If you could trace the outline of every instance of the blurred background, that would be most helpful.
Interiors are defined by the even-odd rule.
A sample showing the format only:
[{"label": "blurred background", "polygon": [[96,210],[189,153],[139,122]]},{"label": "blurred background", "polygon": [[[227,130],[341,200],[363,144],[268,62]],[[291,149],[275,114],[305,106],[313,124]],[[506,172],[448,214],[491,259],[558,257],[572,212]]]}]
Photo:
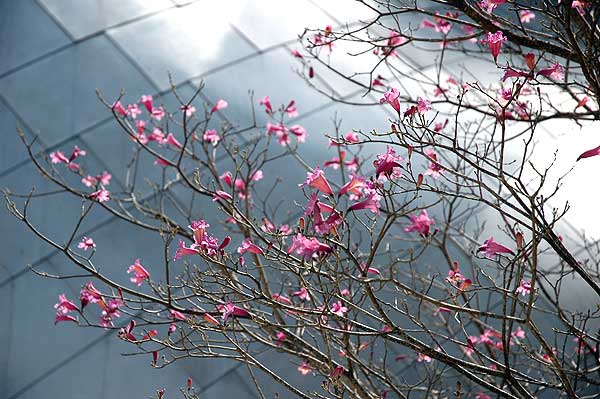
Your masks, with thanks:
[{"label": "blurred background", "polygon": [[[316,79],[329,95],[318,94],[296,73],[302,66],[290,52],[299,47],[298,36],[306,28],[339,27],[376,16],[371,10],[351,0],[258,0],[195,1],[179,0],[0,0],[0,187],[23,193],[52,189],[31,164],[14,127],[21,127],[28,138],[38,135],[38,142],[50,151],[80,146],[88,151],[87,164],[113,173],[117,188],[125,184],[117,170],[132,149],[94,94],[98,88],[109,101],[117,97],[122,88],[127,92],[124,103],[136,101],[141,94],[152,94],[168,103],[169,71],[183,98],[191,96],[202,80],[207,84],[199,100],[211,103],[222,97],[231,105],[219,115],[222,121],[242,125],[252,120],[249,90],[259,99],[268,94],[274,105],[295,100],[300,114],[298,120],[314,138],[332,131],[334,116],[342,120],[341,133],[354,129],[388,129],[388,109],[377,105],[354,107],[333,102],[330,96],[375,104],[378,98],[362,97],[363,90],[323,68],[317,70]],[[132,348],[118,340],[114,331],[76,328],[66,324],[53,327],[54,305],[60,292],[76,299],[82,282],[73,280],[51,280],[36,276],[27,266],[56,275],[69,270],[68,262],[51,247],[40,242],[6,210],[0,211],[0,312],[5,316],[0,326],[0,398],[145,398],[164,387],[172,398],[190,376],[202,398],[235,397],[239,399],[257,397],[245,366],[223,360],[182,360],[160,371],[150,367],[150,358],[121,356]],[[107,216],[96,214],[86,223],[85,232],[93,236],[99,247],[112,248],[106,262],[116,262],[124,270],[141,251],[147,252],[150,238]],[[77,199],[37,202],[30,215],[48,234],[68,234],[81,204]],[[577,127],[578,142],[562,136],[574,127],[555,125],[543,131],[542,153],[550,157],[559,146],[565,159],[561,167],[569,169],[580,150],[596,145],[591,130]],[[576,204],[569,220],[595,234],[600,228],[589,221],[589,213],[597,199],[589,194],[585,169],[579,168],[564,190]],[[434,74],[432,56],[421,50],[403,46],[398,62],[405,62],[408,70]],[[353,72],[358,64],[343,48],[333,54],[339,67]],[[289,371],[290,378],[299,379],[296,365],[281,364],[277,369]],[[455,68],[464,68],[465,60],[458,57],[447,61]],[[477,64],[468,66],[476,77]],[[565,224],[566,237],[574,227]],[[573,301],[585,300],[573,292]]]}]

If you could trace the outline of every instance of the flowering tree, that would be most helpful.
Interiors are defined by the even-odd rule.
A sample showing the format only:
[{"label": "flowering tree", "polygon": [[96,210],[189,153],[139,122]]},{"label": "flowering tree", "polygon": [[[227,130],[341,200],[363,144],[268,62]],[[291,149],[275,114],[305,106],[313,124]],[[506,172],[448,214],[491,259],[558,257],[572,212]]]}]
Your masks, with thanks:
[{"label": "flowering tree", "polygon": [[[246,363],[261,397],[266,375],[285,395],[321,398],[438,397],[479,398],[590,397],[600,384],[598,313],[600,257],[597,246],[582,237],[577,240],[583,252],[575,253],[561,236],[561,218],[567,212],[550,206],[562,180],[551,178],[552,161],[540,166],[533,158],[538,128],[545,120],[566,119],[581,123],[600,119],[600,35],[597,3],[578,1],[413,1],[407,2],[362,2],[366,11],[377,16],[352,26],[305,31],[301,38],[303,48],[292,52],[303,64],[302,75],[311,86],[339,102],[351,102],[328,91],[315,77],[347,80],[390,112],[389,131],[338,131],[326,138],[312,135],[293,121],[303,104],[272,104],[268,96],[252,104],[269,121],[248,126],[215,126],[214,115],[228,106],[226,99],[203,105],[195,96],[183,100],[173,86],[180,109],[167,109],[149,94],[126,106],[123,98],[102,100],[134,148],[124,191],[111,191],[111,174],[85,168],[86,149],[41,153],[24,140],[31,158],[41,173],[61,190],[83,199],[81,216],[65,244],[41,232],[27,216],[39,194],[30,194],[23,203],[7,192],[8,208],[38,236],[62,252],[74,264],[73,275],[89,277],[78,300],[60,294],[54,321],[111,329],[157,369],[184,357],[227,358]],[[124,259],[118,273],[109,272],[92,258],[97,251],[110,251],[79,232],[83,221],[97,208],[162,237],[164,257]],[[453,74],[447,60],[453,53],[484,64],[496,74],[489,83],[473,76]],[[429,74],[412,69],[397,56],[408,46],[434,61]],[[574,285],[590,294],[589,304],[565,304],[563,290]],[[148,173],[148,167],[161,170],[158,177],[142,188],[131,176]],[[335,60],[352,56],[365,70],[344,70]],[[300,380],[281,375],[281,364],[295,363]],[[277,351],[278,364],[261,361],[264,351]],[[580,159],[600,155],[600,147],[582,153]],[[154,165],[142,167],[141,154],[152,157]],[[194,398],[191,380],[182,395]],[[284,168],[286,179],[277,179]]]}]

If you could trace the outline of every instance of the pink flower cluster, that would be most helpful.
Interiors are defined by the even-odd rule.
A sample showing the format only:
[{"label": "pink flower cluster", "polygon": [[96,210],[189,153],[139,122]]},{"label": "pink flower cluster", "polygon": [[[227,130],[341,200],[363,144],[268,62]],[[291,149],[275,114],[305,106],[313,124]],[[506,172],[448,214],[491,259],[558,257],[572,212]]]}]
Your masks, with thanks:
[{"label": "pink flower cluster", "polygon": [[210,225],[203,220],[199,221],[193,221],[189,227],[192,230],[193,234],[194,243],[188,247],[183,240],[180,240],[174,259],[176,261],[186,256],[193,255],[202,255],[210,257],[214,257],[224,252],[224,248],[230,243],[231,238],[227,235],[219,245],[218,239],[206,232]]}]

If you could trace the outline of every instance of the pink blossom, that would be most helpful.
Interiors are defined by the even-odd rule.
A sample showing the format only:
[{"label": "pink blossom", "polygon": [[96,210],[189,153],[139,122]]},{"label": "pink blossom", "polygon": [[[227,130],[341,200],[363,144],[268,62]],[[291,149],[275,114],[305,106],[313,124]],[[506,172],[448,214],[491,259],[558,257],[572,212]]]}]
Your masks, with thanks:
[{"label": "pink blossom", "polygon": [[433,150],[429,149],[425,151],[425,154],[430,160],[428,168],[425,172],[425,175],[429,175],[436,179],[440,176],[443,171],[443,167],[439,164],[437,157],[437,153]]},{"label": "pink blossom", "polygon": [[362,201],[352,204],[348,209],[348,211],[354,211],[363,209],[367,209],[376,214],[380,214],[380,204],[381,196],[374,191],[370,192],[366,199]]},{"label": "pink blossom", "polygon": [[265,112],[270,115],[274,113],[273,112],[272,104],[271,104],[269,96],[264,96],[259,102],[260,105],[264,105],[265,107]]},{"label": "pink blossom", "polygon": [[181,312],[176,310],[171,309],[170,312],[171,317],[173,320],[184,321],[186,320],[186,316]]},{"label": "pink blossom", "polygon": [[134,264],[129,267],[127,272],[128,274],[132,272],[134,273],[134,276],[130,278],[130,281],[140,286],[141,286],[144,280],[149,280],[150,276],[148,272],[141,264],[139,258],[135,260]]},{"label": "pink blossom", "polygon": [[[136,124],[136,129],[139,135],[142,136],[142,135],[145,131],[145,130],[147,123],[146,121],[142,120],[138,120],[134,123]],[[144,144],[144,142],[141,143]]]},{"label": "pink blossom", "polygon": [[172,133],[168,133],[168,134],[165,141],[167,143],[178,149],[182,148],[182,144],[176,139]]},{"label": "pink blossom", "polygon": [[393,169],[401,166],[400,162],[404,161],[403,157],[396,154],[395,150],[392,147],[388,146],[385,154],[378,154],[376,159],[373,163],[376,169],[376,176],[379,176],[380,174],[389,175],[395,170]]},{"label": "pink blossom", "polygon": [[70,156],[68,161],[71,162],[75,159],[81,156],[85,156],[87,154],[85,150],[80,149],[76,144]]},{"label": "pink blossom", "polygon": [[487,38],[485,41],[488,45],[490,52],[496,61],[500,52],[502,45],[503,41],[507,40],[502,31],[498,31],[492,34],[491,32],[487,32]]},{"label": "pink blossom", "polygon": [[295,107],[295,102],[293,99],[287,106],[285,109],[285,111],[287,114],[288,118],[293,118],[298,116],[298,112],[296,106]]},{"label": "pink blossom", "polygon": [[127,114],[126,110],[125,109],[120,101],[115,101],[117,102],[113,103],[112,108],[114,111],[122,115],[122,116],[126,116]]},{"label": "pink blossom", "polygon": [[491,399],[491,396],[485,394],[481,392],[479,393],[475,396],[475,399]]},{"label": "pink blossom", "polygon": [[60,322],[67,321],[71,321],[77,323],[78,321],[79,320],[75,317],[67,314],[57,313],[55,316],[54,324],[56,325],[57,324]]},{"label": "pink blossom", "polygon": [[535,17],[535,15],[532,11],[528,10],[520,10],[519,13],[520,21],[523,23],[528,23],[532,21]]},{"label": "pink blossom", "polygon": [[90,249],[95,249],[96,247],[96,245],[93,239],[88,237],[84,236],[81,241],[78,245],[77,247],[86,251]]},{"label": "pink blossom", "polygon": [[230,187],[233,187],[233,176],[231,172],[228,171],[219,176],[219,179],[223,181],[224,183]]},{"label": "pink blossom", "polygon": [[305,128],[300,125],[294,125],[289,127],[289,131],[296,137],[299,143],[305,143],[307,134]]},{"label": "pink blossom", "polygon": [[150,141],[155,141],[159,143],[160,144],[166,144],[165,137],[164,133],[158,128],[154,128],[152,132],[148,137],[149,142]]},{"label": "pink blossom", "polygon": [[292,300],[288,297],[287,296],[276,293],[272,295],[272,297],[275,301],[288,305],[293,305],[293,304]]},{"label": "pink blossom", "polygon": [[245,238],[247,239],[244,239],[240,247],[238,247],[237,252],[241,255],[246,254],[244,253],[249,252],[253,254],[264,255],[264,253],[262,249],[256,245],[252,243],[251,239],[249,238]]},{"label": "pink blossom", "polygon": [[182,105],[180,108],[181,111],[184,112],[186,117],[190,117],[196,112],[196,108],[192,105]]},{"label": "pink blossom", "polygon": [[295,58],[303,58],[303,57],[299,51],[295,49],[293,49],[292,48],[291,53]]},{"label": "pink blossom", "polygon": [[302,287],[297,291],[292,293],[292,296],[295,297],[299,298],[300,300],[307,301],[307,302],[311,300],[310,297],[309,291],[304,287]]},{"label": "pink blossom", "polygon": [[554,63],[551,67],[544,69],[540,70],[537,74],[547,77],[549,77],[556,81],[562,81],[564,78],[564,69],[560,64],[556,63]]},{"label": "pink blossom", "polygon": [[431,102],[428,100],[427,100],[420,97],[418,99],[418,106],[417,104],[418,112],[420,113],[424,113],[431,109]]},{"label": "pink blossom", "polygon": [[213,197],[213,202],[217,201],[221,199],[222,200],[230,201],[234,198],[231,195],[224,191],[220,190],[216,190],[216,191]]},{"label": "pink blossom", "polygon": [[304,376],[312,372],[312,368],[308,362],[304,361],[298,366],[298,371]]},{"label": "pink blossom", "polygon": [[328,245],[320,242],[315,238],[310,238],[304,237],[300,232],[296,236],[292,238],[292,244],[288,250],[288,254],[291,254],[294,250],[297,255],[307,256],[310,257],[319,252],[326,253],[330,252],[333,249]]},{"label": "pink blossom", "polygon": [[136,119],[142,112],[139,108],[137,104],[129,104],[127,107],[127,114],[131,116],[134,119]]},{"label": "pink blossom", "polygon": [[399,95],[399,91],[395,88],[390,88],[384,95],[380,100],[381,105],[382,104],[387,103],[391,105],[399,114],[400,111],[400,103],[398,99]]},{"label": "pink blossom", "polygon": [[495,8],[499,5],[506,3],[507,0],[481,0],[478,5],[481,9],[485,10],[488,14],[492,13]]},{"label": "pink blossom", "polygon": [[88,282],[80,292],[80,300],[82,309],[90,303],[100,303],[103,299],[101,293],[93,286],[92,282]]},{"label": "pink blossom", "polygon": [[362,195],[362,189],[366,187],[366,180],[364,177],[353,174],[350,179],[340,190],[339,195],[343,195],[349,193],[354,196],[358,197]]},{"label": "pink blossom", "polygon": [[330,311],[340,317],[344,317],[347,312],[348,312],[348,308],[343,305],[340,301],[336,301],[338,302],[334,302],[331,306]]},{"label": "pink blossom", "polygon": [[517,287],[516,292],[517,294],[521,294],[523,297],[528,296],[531,292],[531,281],[521,280],[519,287]]},{"label": "pink blossom", "polygon": [[430,356],[420,353],[418,353],[417,360],[417,362],[422,362],[431,363],[432,359]]},{"label": "pink blossom", "polygon": [[89,197],[94,200],[96,200],[101,203],[106,202],[110,200],[110,192],[104,189],[100,189],[90,194]]},{"label": "pink blossom", "polygon": [[180,240],[179,239],[178,249],[177,247],[176,253],[174,257],[174,261],[179,261],[182,257],[192,255],[199,255],[199,251],[197,248],[197,244],[193,244],[189,247],[187,247],[184,241]]},{"label": "pink blossom", "polygon": [[112,175],[106,171],[103,171],[101,175],[96,176],[96,179],[100,181],[100,183],[104,186],[108,186],[110,183],[111,178],[112,180]]},{"label": "pink blossom", "polygon": [[74,303],[67,299],[65,294],[60,294],[59,297],[59,302],[54,305],[55,310],[56,308],[57,314],[61,314],[65,315],[73,311],[79,311],[79,309]]},{"label": "pink blossom", "polygon": [[368,275],[369,274],[381,275],[381,273],[378,269],[371,267],[367,267],[365,261],[362,261],[360,265],[361,270],[365,271]]},{"label": "pink blossom", "polygon": [[107,304],[100,303],[103,305],[103,309],[101,313],[100,320],[100,325],[106,328],[113,326],[113,319],[116,317],[120,317],[119,307],[123,305],[123,302],[119,299],[110,299]]},{"label": "pink blossom", "polygon": [[494,241],[492,236],[487,240],[478,248],[478,252],[485,252],[485,256],[489,259],[494,259],[497,254],[515,254],[512,250],[505,246]]},{"label": "pink blossom", "polygon": [[345,370],[343,366],[340,365],[336,367],[335,368],[330,374],[330,379],[335,380],[339,379],[343,374],[344,374]]},{"label": "pink blossom", "polygon": [[299,185],[299,187],[309,186],[315,188],[320,191],[324,192],[324,193],[332,196],[333,192],[328,182],[324,176],[323,171],[317,166],[313,172],[307,172],[307,178],[305,182]]},{"label": "pink blossom", "polygon": [[581,160],[582,159],[591,157],[595,156],[600,155],[600,146],[591,149],[584,152],[578,156],[577,161]]},{"label": "pink blossom", "polygon": [[65,156],[63,152],[59,151],[55,151],[55,152],[50,153],[50,158],[52,163],[55,164],[64,163],[68,163],[69,161],[67,157]]},{"label": "pink blossom", "polygon": [[232,316],[242,318],[250,318],[252,317],[250,313],[244,309],[237,306],[233,305],[230,300],[227,304],[218,306],[220,312],[222,312],[222,316],[223,322],[227,322],[228,318]]},{"label": "pink blossom", "polygon": [[127,327],[121,328],[118,335],[121,339],[127,340],[133,342],[137,341],[137,339],[134,335],[133,332],[134,327],[135,328],[136,324],[135,320],[131,320]]},{"label": "pink blossom", "polygon": [[97,181],[95,177],[88,175],[86,175],[88,176],[81,179],[83,180],[81,180],[84,185],[90,188],[96,185]]},{"label": "pink blossom", "polygon": [[211,113],[227,108],[228,104],[227,101],[223,100],[224,99],[219,99],[216,103],[211,110]]},{"label": "pink blossom", "polygon": [[279,346],[285,341],[286,341],[287,337],[285,333],[281,331],[278,331],[276,334],[276,345]]},{"label": "pink blossom", "polygon": [[524,339],[525,337],[525,331],[519,326],[518,326],[516,331],[514,331],[511,335],[516,338],[520,339]]},{"label": "pink blossom", "polygon": [[426,210],[422,210],[420,215],[416,216],[412,215],[408,216],[411,220],[411,224],[405,228],[405,232],[415,232],[415,231],[424,236],[428,236],[430,232],[430,228],[435,222],[431,217],[430,219]]},{"label": "pink blossom", "polygon": [[151,113],[151,117],[157,120],[157,121],[161,121],[162,118],[165,117],[166,114],[163,107],[161,106],[160,106],[156,108],[153,108]]},{"label": "pink blossom", "polygon": [[212,129],[207,129],[204,134],[203,137],[204,141],[209,142],[210,142],[214,145],[216,145],[221,139],[216,130]]},{"label": "pink blossom", "polygon": [[142,103],[149,113],[152,113],[153,109],[153,97],[150,95],[142,95],[140,101]]},{"label": "pink blossom", "polygon": [[[424,19],[421,23],[420,27],[422,28],[425,27],[434,29],[437,32],[446,35],[451,31],[452,25],[448,20],[437,15],[434,18],[434,22],[429,21],[431,20]],[[454,17],[454,14],[448,13],[445,15],[449,17]]]}]

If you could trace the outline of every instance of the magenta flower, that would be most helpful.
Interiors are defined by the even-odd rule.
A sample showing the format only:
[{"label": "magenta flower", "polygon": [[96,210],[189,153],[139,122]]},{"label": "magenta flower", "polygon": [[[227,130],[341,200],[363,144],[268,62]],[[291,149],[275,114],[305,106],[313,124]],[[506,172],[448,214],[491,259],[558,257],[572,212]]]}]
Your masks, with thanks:
[{"label": "magenta flower", "polygon": [[424,236],[428,236],[430,232],[430,228],[435,222],[431,217],[430,219],[426,210],[422,210],[421,214],[417,216],[411,215],[409,217],[411,220],[411,224],[405,228],[405,232],[415,232],[415,231]]},{"label": "magenta flower", "polygon": [[367,267],[366,262],[364,261],[362,261],[360,266],[362,270],[367,272],[367,274],[381,275],[381,273],[378,269],[371,267]]},{"label": "magenta flower", "polygon": [[219,176],[219,179],[223,181],[224,183],[230,187],[233,187],[233,176],[231,172],[228,171]]},{"label": "magenta flower", "polygon": [[429,363],[433,360],[432,359],[430,356],[420,353],[419,352],[416,360],[418,361],[416,362],[424,362]]},{"label": "magenta flower", "polygon": [[332,248],[328,245],[320,242],[315,238],[310,238],[304,237],[300,232],[294,237],[292,239],[292,244],[288,250],[288,254],[291,254],[294,250],[297,255],[311,257],[317,253],[327,253],[332,251]]},{"label": "magenta flower", "polygon": [[93,239],[88,237],[84,236],[81,241],[82,242],[78,243],[78,248],[82,249],[85,251],[89,250],[90,249],[95,249],[96,247],[96,245]]},{"label": "magenta flower", "polygon": [[140,286],[141,286],[144,280],[149,280],[150,276],[148,272],[141,264],[139,258],[135,260],[134,264],[129,267],[127,272],[128,274],[133,272],[134,276],[130,278],[130,281]]},{"label": "magenta flower", "polygon": [[264,105],[265,107],[265,112],[270,115],[274,113],[273,112],[272,104],[271,104],[269,96],[265,96],[259,101],[259,105]]},{"label": "magenta flower", "polygon": [[120,329],[118,336],[122,339],[127,340],[133,342],[137,341],[137,339],[133,334],[133,329],[135,328],[136,324],[135,320],[131,320],[129,324],[125,327]]},{"label": "magenta flower", "polygon": [[429,100],[418,97],[418,101],[417,108],[419,113],[424,113],[431,109],[431,103]]},{"label": "magenta flower", "polygon": [[136,119],[142,112],[139,108],[137,104],[129,104],[127,107],[127,114],[131,116],[134,119]]},{"label": "magenta flower", "polygon": [[362,195],[362,189],[366,187],[366,180],[364,177],[353,174],[350,181],[349,181],[340,189],[339,196],[350,192],[353,196],[358,197]]},{"label": "magenta flower", "polygon": [[184,113],[186,117],[190,117],[196,112],[196,108],[192,105],[182,105],[180,108],[180,110]]},{"label": "magenta flower", "polygon": [[275,293],[275,294],[272,295],[272,298],[276,301],[286,305],[292,306],[293,304],[292,300],[288,297],[287,296]]},{"label": "magenta flower", "polygon": [[56,151],[49,154],[52,163],[55,164],[64,163],[68,163],[69,159],[65,156],[63,152],[59,151]]},{"label": "magenta flower", "polygon": [[363,209],[367,209],[376,214],[380,214],[380,204],[381,196],[374,191],[372,191],[365,200],[355,203],[348,208],[348,211],[354,211]]},{"label": "magenta flower", "polygon": [[344,367],[340,365],[339,364],[330,374],[330,379],[335,380],[339,379],[343,374],[345,371]]},{"label": "magenta flower", "polygon": [[537,74],[547,77],[549,77],[556,81],[562,81],[564,78],[564,69],[560,64],[556,63],[554,63],[551,67],[544,69],[540,70]]},{"label": "magenta flower", "polygon": [[227,322],[228,318],[234,316],[232,317],[247,318],[252,318],[252,316],[249,312],[244,309],[237,306],[233,305],[230,300],[227,304],[218,306],[219,311],[222,312],[222,316],[223,322]]},{"label": "magenta flower", "polygon": [[600,155],[600,146],[591,149],[584,152],[578,156],[577,161],[581,160],[582,159],[591,157],[595,156]]},{"label": "magenta flower", "polygon": [[348,311],[348,308],[343,305],[340,301],[336,301],[338,302],[334,302],[331,306],[330,311],[340,317],[344,317]]},{"label": "magenta flower", "polygon": [[532,21],[535,17],[535,15],[532,11],[528,10],[520,10],[519,13],[520,21],[523,23],[528,23]]},{"label": "magenta flower", "polygon": [[298,366],[298,371],[304,376],[305,376],[312,372],[312,368],[308,362],[304,361]]},{"label": "magenta flower", "polygon": [[186,316],[183,313],[176,310],[171,309],[170,312],[171,317],[173,320],[184,321],[186,320]]},{"label": "magenta flower", "polygon": [[307,172],[307,178],[305,182],[299,185],[299,187],[309,186],[315,188],[320,191],[332,196],[333,192],[328,182],[324,176],[323,171],[317,166],[313,172]]},{"label": "magenta flower", "polygon": [[222,200],[230,201],[234,198],[231,195],[224,191],[220,190],[216,190],[216,191],[213,197],[213,202],[217,201],[221,199]]},{"label": "magenta flower", "polygon": [[73,311],[79,311],[79,309],[74,303],[67,299],[65,294],[60,294],[59,297],[59,302],[54,305],[55,310],[56,308],[57,314],[61,314],[65,315]]},{"label": "magenta flower", "polygon": [[436,179],[440,177],[440,176],[443,171],[443,167],[439,164],[436,151],[429,149],[425,151],[425,154],[430,160],[428,168],[425,172],[425,175],[429,175]]},{"label": "magenta flower", "polygon": [[125,109],[120,101],[116,101],[112,106],[112,109],[116,112],[122,115],[122,116],[126,116],[127,114],[126,110]]},{"label": "magenta flower", "polygon": [[77,323],[78,321],[79,320],[75,317],[67,314],[57,313],[55,316],[54,324],[56,325],[57,324],[60,322],[67,321],[71,321]]},{"label": "magenta flower", "polygon": [[214,145],[216,145],[221,139],[216,130],[212,129],[207,129],[204,134],[203,137],[204,141],[212,143]]},{"label": "magenta flower", "polygon": [[103,301],[102,294],[93,286],[92,282],[88,282],[80,292],[80,300],[82,309],[90,303],[99,303]]},{"label": "magenta flower", "polygon": [[501,254],[515,254],[512,250],[505,246],[494,241],[493,237],[491,237],[483,243],[484,244],[479,247],[477,252],[485,252],[485,256],[489,259],[494,259],[496,255]]},{"label": "magenta flower", "polygon": [[166,136],[165,142],[169,144],[178,149],[182,148],[182,144],[176,139],[172,133],[168,133],[167,138]]},{"label": "magenta flower", "polygon": [[100,302],[101,306],[103,305],[103,309],[100,318],[100,325],[106,328],[114,326],[112,321],[116,317],[120,317],[119,307],[123,305],[123,302],[119,299],[110,299],[107,304]]},{"label": "magenta flower", "polygon": [[[444,35],[447,35],[450,31],[452,27],[451,23],[447,19],[439,17],[437,14],[434,18],[434,23],[429,20],[425,19],[421,22],[420,26],[421,28],[425,27],[434,29],[435,31]],[[452,13],[447,13],[446,16],[453,17]]]},{"label": "magenta flower", "polygon": [[166,114],[163,107],[161,106],[160,106],[156,108],[153,108],[151,113],[151,117],[157,120],[157,121],[161,121],[162,118],[165,117]]},{"label": "magenta flower", "polygon": [[507,40],[502,31],[498,31],[492,34],[491,32],[487,32],[487,38],[485,41],[488,45],[490,52],[494,58],[496,62],[501,49],[503,41]]},{"label": "magenta flower", "polygon": [[389,175],[393,173],[394,169],[401,166],[400,162],[404,160],[402,156],[396,155],[395,151],[392,147],[388,146],[384,154],[378,154],[376,159],[373,163],[376,169],[376,176],[379,176],[380,174]]},{"label": "magenta flower", "polygon": [[110,192],[107,190],[103,189],[99,189],[89,195],[90,199],[96,200],[97,201],[101,203],[106,202],[110,200]]},{"label": "magenta flower", "polygon": [[246,254],[244,253],[249,252],[253,254],[264,255],[264,253],[262,249],[256,245],[252,243],[251,239],[249,238],[245,238],[247,239],[244,239],[240,247],[238,247],[237,252],[241,255]]},{"label": "magenta flower", "polygon": [[281,331],[280,331],[276,333],[276,345],[279,346],[285,341],[286,341],[287,337],[285,333]]},{"label": "magenta flower", "polygon": [[301,300],[306,301],[310,301],[310,296],[309,291],[305,288],[303,287],[299,289],[301,290],[292,293],[292,296],[295,297],[299,298]]},{"label": "magenta flower", "polygon": [[182,257],[192,255],[199,255],[199,251],[197,248],[197,244],[193,244],[189,247],[185,247],[187,246],[183,240],[179,240],[178,249],[177,247],[176,253],[174,257],[174,261],[179,261]]},{"label": "magenta flower", "polygon": [[395,88],[390,88],[392,89],[388,90],[380,100],[381,105],[382,104],[386,103],[391,105],[399,114],[400,110],[400,103],[398,99],[399,95],[399,91]]},{"label": "magenta flower", "polygon": [[521,280],[519,287],[517,287],[516,292],[517,294],[521,294],[523,297],[528,296],[531,292],[531,281]]},{"label": "magenta flower", "polygon": [[292,100],[285,109],[285,111],[287,114],[288,118],[293,118],[298,116],[298,112],[296,106],[295,107],[295,102],[296,101]]},{"label": "magenta flower", "polygon": [[223,100],[224,99],[219,99],[216,104],[215,104],[211,110],[211,113],[227,108],[228,105],[227,101]]},{"label": "magenta flower", "polygon": [[140,101],[142,103],[149,113],[152,113],[153,107],[153,97],[150,95],[142,95]]},{"label": "magenta flower", "polygon": [[294,125],[289,127],[289,131],[294,135],[295,135],[299,143],[304,143],[306,140],[307,134],[305,128],[300,125]]}]

